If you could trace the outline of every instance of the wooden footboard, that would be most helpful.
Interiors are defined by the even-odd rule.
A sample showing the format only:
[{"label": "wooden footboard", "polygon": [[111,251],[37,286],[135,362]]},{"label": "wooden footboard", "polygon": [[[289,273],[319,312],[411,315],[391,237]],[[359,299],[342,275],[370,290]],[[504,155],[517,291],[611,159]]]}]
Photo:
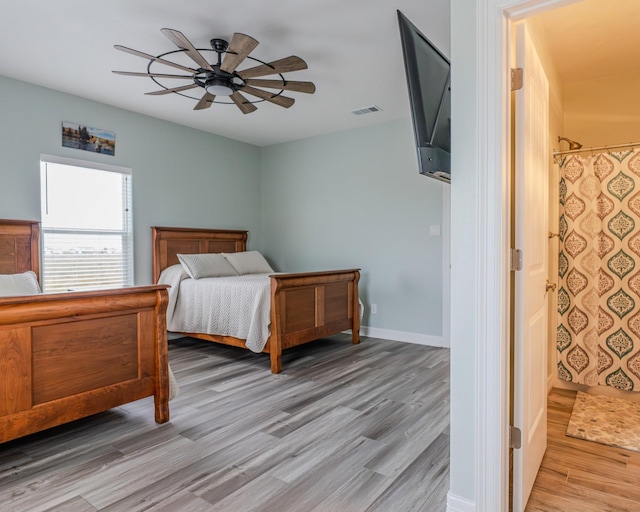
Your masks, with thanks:
[{"label": "wooden footboard", "polygon": [[100,412],[148,396],[154,396],[156,423],[169,421],[168,397],[169,393],[165,311],[168,299],[166,286],[149,286],[114,290],[0,298],[0,443]]},{"label": "wooden footboard", "polygon": [[281,369],[281,355],[283,350],[295,346],[346,330],[352,329],[352,340],[355,345],[359,342],[359,312],[358,289],[359,271],[355,269],[331,271],[289,274],[276,274],[271,276],[271,333],[265,350],[270,353],[272,373],[279,373]]}]

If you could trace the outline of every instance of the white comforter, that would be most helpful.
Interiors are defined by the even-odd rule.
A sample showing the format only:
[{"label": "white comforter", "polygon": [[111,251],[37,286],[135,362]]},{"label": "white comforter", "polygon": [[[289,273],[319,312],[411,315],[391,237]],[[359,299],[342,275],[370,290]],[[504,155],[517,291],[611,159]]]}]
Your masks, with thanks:
[{"label": "white comforter", "polygon": [[252,274],[230,277],[204,278],[195,280],[188,277],[180,264],[165,268],[157,283],[170,285],[167,312],[167,327],[169,331],[213,334],[231,336],[246,340],[246,347],[255,352],[262,352],[269,335],[270,311],[270,285],[269,274]]}]

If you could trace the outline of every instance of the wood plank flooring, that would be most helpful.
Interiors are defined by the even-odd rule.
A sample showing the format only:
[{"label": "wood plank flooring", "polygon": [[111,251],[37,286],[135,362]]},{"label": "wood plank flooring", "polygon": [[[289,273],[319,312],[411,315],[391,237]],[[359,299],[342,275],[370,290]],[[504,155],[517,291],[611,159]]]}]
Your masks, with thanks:
[{"label": "wood plank flooring", "polygon": [[0,509],[4,512],[184,511],[279,512],[444,512],[449,480],[449,350],[364,337],[359,345],[351,345],[350,336],[341,334],[284,352],[282,374],[271,375],[268,355],[258,355],[238,349],[186,338],[170,341],[169,360],[181,387],[180,395],[171,402],[171,422],[163,425],[154,424],[152,399],[141,400],[97,415],[0,445]]},{"label": "wood plank flooring", "polygon": [[607,446],[597,443],[572,438],[565,435],[575,398],[576,392],[565,390],[553,389],[548,398],[548,446],[525,512],[640,512],[640,453]]}]

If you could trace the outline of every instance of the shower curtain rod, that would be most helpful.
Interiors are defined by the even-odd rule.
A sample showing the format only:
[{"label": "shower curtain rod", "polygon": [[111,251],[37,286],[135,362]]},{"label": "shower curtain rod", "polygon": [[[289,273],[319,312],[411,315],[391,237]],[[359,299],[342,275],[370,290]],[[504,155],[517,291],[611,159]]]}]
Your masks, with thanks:
[{"label": "shower curtain rod", "polygon": [[596,147],[584,148],[574,150],[556,151],[553,152],[553,156],[556,157],[561,155],[579,153],[584,152],[588,152],[608,150],[628,148],[640,147],[640,143],[627,143],[625,144],[613,145]]}]

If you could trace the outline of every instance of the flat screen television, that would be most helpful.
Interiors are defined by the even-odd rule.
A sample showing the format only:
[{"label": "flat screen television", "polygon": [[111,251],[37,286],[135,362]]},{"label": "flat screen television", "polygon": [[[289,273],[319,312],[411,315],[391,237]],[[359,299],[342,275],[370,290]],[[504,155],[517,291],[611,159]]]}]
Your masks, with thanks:
[{"label": "flat screen television", "polygon": [[451,114],[450,87],[450,60],[434,45],[398,10],[398,17],[409,96],[420,173],[450,183],[451,165],[450,150],[451,128],[450,124]]}]

